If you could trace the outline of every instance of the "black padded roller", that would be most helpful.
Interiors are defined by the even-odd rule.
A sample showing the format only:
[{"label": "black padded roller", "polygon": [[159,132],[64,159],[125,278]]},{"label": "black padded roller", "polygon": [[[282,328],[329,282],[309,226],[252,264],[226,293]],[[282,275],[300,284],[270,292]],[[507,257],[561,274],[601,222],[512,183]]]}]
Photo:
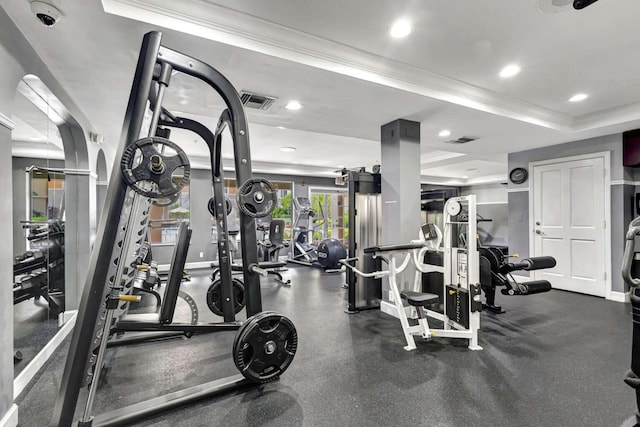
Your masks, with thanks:
[{"label": "black padded roller", "polygon": [[522,292],[522,295],[528,295],[546,292],[551,291],[552,287],[549,281],[543,280],[533,281],[519,284],[518,288],[519,287]]},{"label": "black padded roller", "polygon": [[529,265],[523,269],[529,271],[534,270],[552,268],[556,266],[556,261],[554,257],[548,256],[543,256],[539,257],[532,257],[524,260],[521,262]]}]

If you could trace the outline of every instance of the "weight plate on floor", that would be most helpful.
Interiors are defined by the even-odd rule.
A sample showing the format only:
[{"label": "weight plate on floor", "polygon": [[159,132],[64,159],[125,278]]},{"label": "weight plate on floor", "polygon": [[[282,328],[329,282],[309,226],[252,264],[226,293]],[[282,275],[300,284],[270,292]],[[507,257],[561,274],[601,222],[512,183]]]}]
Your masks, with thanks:
[{"label": "weight plate on floor", "polygon": [[[210,286],[207,292],[207,304],[210,310],[215,314],[219,316],[223,316],[221,288],[222,283],[221,279],[216,279]],[[233,291],[233,301],[234,313],[238,313],[245,307],[245,301],[244,284],[238,279],[234,278],[232,279]]]},{"label": "weight plate on floor", "polygon": [[292,322],[285,316],[270,312],[263,312],[251,317],[239,330],[233,347],[234,362],[239,371],[250,381],[258,383],[266,383],[277,379],[290,365],[297,349],[297,332]]}]

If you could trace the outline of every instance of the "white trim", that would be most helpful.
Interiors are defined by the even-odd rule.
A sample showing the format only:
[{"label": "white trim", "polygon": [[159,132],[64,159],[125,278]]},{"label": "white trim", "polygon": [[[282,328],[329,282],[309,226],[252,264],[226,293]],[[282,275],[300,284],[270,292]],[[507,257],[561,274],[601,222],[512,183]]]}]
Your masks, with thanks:
[{"label": "white trim", "polygon": [[24,389],[40,370],[57,349],[63,341],[72,331],[77,318],[77,311],[73,311],[67,322],[64,324],[56,334],[33,359],[20,373],[14,380],[13,389],[13,395],[14,401],[21,394]]},{"label": "white trim", "polygon": [[391,59],[322,37],[294,29],[230,7],[216,4],[210,1],[194,6],[184,1],[158,0],[102,0],[103,10],[108,13],[189,34],[213,41],[351,77],[361,80],[517,120],[543,127],[563,131],[581,132],[599,129],[630,122],[640,119],[640,103],[636,103],[602,110],[576,117],[497,92],[432,72],[416,66]]},{"label": "white trim", "polygon": [[14,427],[18,425],[18,407],[16,404],[12,404],[2,419],[0,419],[0,427]]},{"label": "white trim", "polygon": [[411,65],[291,28],[227,7],[207,2],[206,7],[190,8],[186,2],[162,0],[102,0],[103,10],[108,13],[197,36],[213,41],[336,73],[383,86],[394,88],[481,111],[487,112],[543,127],[569,132],[575,119],[571,116],[512,97],[482,88]]},{"label": "white trim", "polygon": [[630,302],[630,292],[611,291],[610,296],[606,299],[617,302],[626,303]]},{"label": "white trim", "polygon": [[478,202],[477,201],[476,206],[487,205],[497,205],[508,204],[508,201],[497,201],[493,202]]},{"label": "white trim", "polygon": [[610,183],[611,186],[616,185],[634,185],[632,186],[640,185],[640,183],[639,181],[621,180],[612,180]]},{"label": "white trim", "polygon": [[527,192],[530,190],[529,187],[519,187],[517,188],[509,188],[506,190],[508,194],[509,193],[522,192]]},{"label": "white trim", "polygon": [[348,193],[348,187],[342,186],[331,187],[323,186],[316,186],[308,185],[310,192],[316,191],[317,192],[323,193],[324,192],[331,193],[335,192],[336,193]]},{"label": "white trim", "polygon": [[7,116],[1,112],[0,113],[0,125],[1,125],[11,131],[16,127],[16,123]]},{"label": "white trim", "polygon": [[[603,158],[604,175],[604,205],[605,209],[604,216],[606,227],[603,231],[604,232],[605,252],[605,258],[604,262],[606,279],[605,280],[605,298],[609,300],[612,299],[612,292],[611,235],[611,176],[610,151],[604,151],[580,155],[530,162],[527,169],[531,172],[531,176],[529,198],[529,231],[534,230],[535,226],[534,221],[534,168],[540,166],[583,160]],[[534,236],[529,235],[529,252],[530,256],[534,256]],[[535,271],[532,277],[535,280]]]}]

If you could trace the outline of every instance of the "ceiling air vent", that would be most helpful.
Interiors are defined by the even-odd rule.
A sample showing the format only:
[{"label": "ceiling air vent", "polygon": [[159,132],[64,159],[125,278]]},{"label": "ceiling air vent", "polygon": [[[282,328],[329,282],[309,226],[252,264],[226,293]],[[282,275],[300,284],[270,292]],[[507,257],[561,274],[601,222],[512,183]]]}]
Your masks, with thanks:
[{"label": "ceiling air vent", "polygon": [[246,91],[241,91],[240,94],[241,100],[243,104],[246,108],[249,108],[261,110],[268,110],[273,104],[277,99],[276,97],[261,95]]},{"label": "ceiling air vent", "polygon": [[465,144],[472,141],[476,140],[478,138],[466,137],[460,137],[460,138],[453,140],[446,141],[446,143],[455,144]]}]

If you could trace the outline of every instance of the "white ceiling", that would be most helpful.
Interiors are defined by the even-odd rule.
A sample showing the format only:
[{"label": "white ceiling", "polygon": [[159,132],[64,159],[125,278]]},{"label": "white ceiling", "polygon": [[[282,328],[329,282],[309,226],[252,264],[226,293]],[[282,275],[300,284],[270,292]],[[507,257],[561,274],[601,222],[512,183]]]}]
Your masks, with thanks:
[{"label": "white ceiling", "polygon": [[51,110],[45,100],[39,97],[29,84],[28,79],[20,82],[14,101],[14,110],[12,118],[16,125],[11,134],[12,142],[12,155],[16,157],[30,157],[50,159],[64,159],[64,152],[63,145],[57,125],[48,116],[54,117],[58,114]]},{"label": "white ceiling", "polygon": [[[380,161],[379,126],[400,117],[421,122],[422,179],[429,182],[473,183],[506,179],[506,153],[640,127],[640,57],[633,54],[640,46],[635,27],[640,7],[638,0],[601,1],[579,12],[567,7],[556,13],[539,13],[537,0],[493,0],[480,2],[395,0],[348,0],[304,1],[196,0],[192,1],[144,0],[58,1],[67,16],[53,28],[43,28],[32,15],[26,0],[5,0],[2,5],[96,128],[112,144],[118,139],[142,34],[150,30],[163,29],[163,44],[208,62],[227,76],[238,90],[248,90],[280,98],[268,112],[248,111],[253,158],[256,170],[325,175],[340,167],[369,166]],[[195,83],[175,76],[166,105],[172,110],[189,113],[214,124],[222,107],[221,101]],[[404,40],[392,40],[386,33],[396,16],[411,19],[415,31]],[[174,133],[197,163],[205,160],[204,144],[195,144],[191,135]],[[496,76],[501,67],[514,61],[523,67],[521,74],[507,81]],[[478,137],[477,141],[464,145],[449,145],[444,140],[462,136]],[[288,99],[299,99],[305,108],[294,113],[283,108]],[[576,92],[587,92],[590,96],[584,103],[572,104],[566,100]],[[436,136],[445,127],[453,132],[450,138]],[[298,148],[294,154],[278,150],[284,145]]]}]

